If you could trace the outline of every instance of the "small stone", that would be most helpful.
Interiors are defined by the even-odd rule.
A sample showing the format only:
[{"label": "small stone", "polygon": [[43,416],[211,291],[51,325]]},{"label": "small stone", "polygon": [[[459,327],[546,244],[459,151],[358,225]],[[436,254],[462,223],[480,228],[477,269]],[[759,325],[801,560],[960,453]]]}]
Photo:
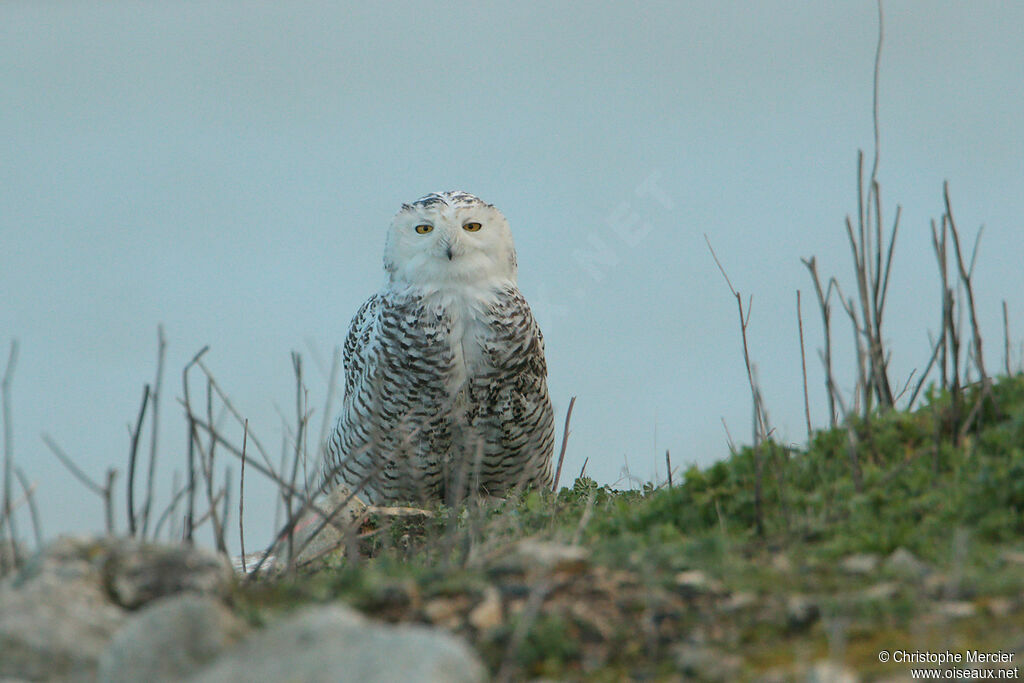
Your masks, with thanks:
[{"label": "small stone", "polygon": [[1002,560],[1008,563],[1020,565],[1024,565],[1024,551],[1004,550],[1000,556]]},{"label": "small stone", "polygon": [[892,552],[886,559],[884,563],[884,570],[896,576],[907,579],[920,579],[928,573],[929,569],[928,565],[920,560],[912,553],[906,549],[901,547]]},{"label": "small stone", "polygon": [[717,592],[722,590],[722,586],[719,582],[709,578],[705,573],[699,570],[688,570],[677,573],[675,577],[675,584],[684,592],[694,594],[712,592]]},{"label": "small stone", "polygon": [[709,646],[691,643],[682,643],[674,649],[674,658],[677,666],[684,675],[700,680],[713,681],[733,681],[737,679],[743,667],[743,661],[738,655],[730,654]]},{"label": "small stone", "polygon": [[1006,598],[1000,597],[993,597],[988,600],[986,604],[987,610],[995,617],[1001,618],[1007,616],[1013,612],[1015,608],[1014,602]]},{"label": "small stone", "polygon": [[949,591],[949,580],[947,576],[941,573],[936,572],[930,574],[924,578],[922,585],[926,594],[934,598],[941,596]]},{"label": "small stone", "polygon": [[864,590],[862,595],[865,599],[873,601],[886,601],[891,599],[898,594],[900,588],[899,584],[892,582],[881,582],[873,585]]},{"label": "small stone", "polygon": [[616,625],[609,619],[610,615],[604,610],[589,603],[580,601],[573,601],[569,607],[570,613],[580,627],[585,638],[602,641],[609,641],[616,636]]},{"label": "small stone", "polygon": [[730,595],[722,604],[722,608],[727,611],[738,611],[749,607],[757,603],[757,594],[747,591],[739,591]]},{"label": "small stone", "polygon": [[465,606],[464,600],[452,598],[436,598],[426,602],[422,610],[431,623],[448,628],[455,628],[460,625],[462,611]]},{"label": "small stone", "polygon": [[860,680],[855,673],[839,664],[835,662],[827,660],[823,660],[817,662],[810,667],[807,673],[806,680],[807,683],[856,683]]},{"label": "small stone", "polygon": [[789,556],[784,553],[778,553],[772,556],[771,563],[772,568],[781,573],[790,573],[793,569],[793,565]]},{"label": "small stone", "polygon": [[541,569],[551,572],[559,572],[578,573],[587,567],[589,558],[589,551],[584,547],[573,545],[567,545],[530,539],[526,539],[515,544],[513,552],[513,563],[518,565],[522,570]]},{"label": "small stone", "polygon": [[793,594],[788,597],[786,603],[786,614],[789,627],[795,630],[802,630],[811,626],[820,617],[820,610],[817,604],[812,600],[806,596],[798,594]]},{"label": "small stone", "polygon": [[978,608],[974,603],[965,601],[946,601],[938,604],[937,611],[944,616],[955,619],[972,617],[977,614]]},{"label": "small stone", "polygon": [[847,556],[841,560],[839,567],[842,571],[849,574],[862,575],[873,573],[877,569],[880,559],[877,554],[869,553],[860,553]]},{"label": "small stone", "polygon": [[495,628],[503,623],[503,608],[499,591],[492,586],[486,586],[482,600],[469,612],[468,621],[472,626],[480,631],[487,631]]}]

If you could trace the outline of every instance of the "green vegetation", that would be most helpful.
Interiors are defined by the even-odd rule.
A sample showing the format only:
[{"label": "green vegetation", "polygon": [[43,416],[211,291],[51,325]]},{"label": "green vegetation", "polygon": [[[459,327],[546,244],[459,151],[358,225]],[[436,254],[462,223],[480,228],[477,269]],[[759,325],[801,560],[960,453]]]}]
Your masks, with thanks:
[{"label": "green vegetation", "polygon": [[[963,391],[963,406],[981,405],[977,427],[963,436],[950,431],[951,396],[937,393],[915,412],[888,411],[854,423],[852,434],[841,428],[817,433],[806,452],[763,441],[763,533],[758,534],[754,501],[755,455],[749,446],[707,469],[691,468],[677,485],[618,492],[584,477],[556,495],[534,491],[512,500],[454,510],[438,509],[430,524],[369,523],[359,557],[331,556],[317,569],[241,589],[238,599],[255,613],[308,600],[343,600],[381,619],[437,624],[468,637],[494,673],[503,678],[546,676],[595,679],[695,677],[710,680],[747,679],[772,674],[787,680],[815,661],[829,657],[867,675],[908,675],[907,665],[878,663],[879,649],[1014,649],[1024,633],[1024,377],[997,381],[986,398],[980,386]],[[851,475],[850,447],[858,450],[863,486],[859,493]]]}]

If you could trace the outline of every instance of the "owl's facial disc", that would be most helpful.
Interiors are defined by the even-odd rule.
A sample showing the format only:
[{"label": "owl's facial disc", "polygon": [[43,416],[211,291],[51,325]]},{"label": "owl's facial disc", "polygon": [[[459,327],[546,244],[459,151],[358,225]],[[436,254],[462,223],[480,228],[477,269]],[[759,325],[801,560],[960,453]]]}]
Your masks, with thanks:
[{"label": "owl's facial disc", "polygon": [[393,221],[385,251],[385,269],[389,272],[391,280],[429,287],[440,287],[459,284],[481,284],[516,280],[514,246],[507,222],[498,210],[465,193],[443,193],[425,198],[404,206]]}]

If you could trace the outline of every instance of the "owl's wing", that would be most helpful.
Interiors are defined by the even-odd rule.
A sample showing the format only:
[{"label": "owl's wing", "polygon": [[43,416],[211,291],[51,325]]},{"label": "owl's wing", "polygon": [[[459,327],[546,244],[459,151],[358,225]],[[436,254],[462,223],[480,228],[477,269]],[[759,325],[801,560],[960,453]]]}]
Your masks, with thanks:
[{"label": "owl's wing", "polygon": [[323,471],[326,481],[332,484],[344,481],[353,486],[369,473],[371,465],[359,451],[365,448],[369,435],[375,426],[374,421],[359,419],[359,405],[368,406],[372,404],[373,386],[373,377],[379,364],[380,350],[378,322],[382,298],[379,294],[374,294],[361,305],[351,322],[343,349],[343,359],[345,376],[343,405],[335,429],[327,443]]},{"label": "owl's wing", "polygon": [[447,339],[451,324],[425,307],[421,298],[405,293],[383,290],[366,301],[354,317],[344,346],[345,392],[337,426],[328,443],[324,469],[325,480],[332,483],[344,482],[351,487],[362,486],[357,493],[371,504],[391,500],[435,497],[441,474],[438,455],[450,449],[450,404],[443,379],[452,361]]},{"label": "owl's wing", "polygon": [[525,299],[517,288],[509,287],[501,292],[488,311],[488,327],[492,331],[483,347],[494,370],[477,395],[485,412],[480,418],[491,425],[489,432],[497,442],[485,450],[481,474],[481,484],[491,491],[502,491],[518,484],[549,486],[552,478],[551,463],[554,441],[554,419],[547,386],[547,370],[543,335]]}]

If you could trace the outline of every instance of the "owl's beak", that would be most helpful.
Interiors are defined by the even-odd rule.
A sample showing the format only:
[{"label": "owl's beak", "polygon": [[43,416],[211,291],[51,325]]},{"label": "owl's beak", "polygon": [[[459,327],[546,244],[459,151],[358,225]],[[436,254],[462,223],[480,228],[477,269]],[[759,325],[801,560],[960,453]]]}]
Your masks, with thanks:
[{"label": "owl's beak", "polygon": [[453,256],[453,250],[451,245],[448,245],[446,249],[446,254],[449,261],[452,260]]}]

